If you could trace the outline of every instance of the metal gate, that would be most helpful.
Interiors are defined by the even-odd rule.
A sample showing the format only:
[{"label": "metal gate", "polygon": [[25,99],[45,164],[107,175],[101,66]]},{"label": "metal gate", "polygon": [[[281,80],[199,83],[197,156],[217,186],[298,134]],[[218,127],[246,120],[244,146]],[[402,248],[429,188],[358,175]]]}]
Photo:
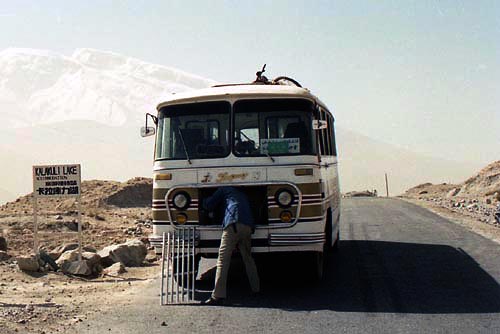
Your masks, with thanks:
[{"label": "metal gate", "polygon": [[174,232],[163,233],[162,244],[161,279],[161,290],[160,295],[161,301],[161,305],[193,302],[195,297],[196,264],[195,257],[195,251],[196,231],[195,227],[177,227]]}]

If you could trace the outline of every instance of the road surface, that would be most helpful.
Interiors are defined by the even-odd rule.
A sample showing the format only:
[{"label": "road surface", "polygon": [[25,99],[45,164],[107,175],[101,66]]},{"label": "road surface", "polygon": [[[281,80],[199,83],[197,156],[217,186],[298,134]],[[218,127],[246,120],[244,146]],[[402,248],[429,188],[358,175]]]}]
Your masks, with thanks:
[{"label": "road surface", "polygon": [[[341,241],[339,254],[328,259],[325,277],[321,283],[314,285],[300,271],[300,264],[290,258],[276,257],[259,262],[263,290],[260,296],[250,296],[250,289],[241,263],[234,262],[231,270],[228,292],[232,305],[221,307],[197,306],[159,306],[159,281],[155,282],[141,293],[133,296],[133,305],[99,314],[78,326],[81,333],[294,333],[500,333],[500,245],[415,205],[396,199],[344,199],[341,220]],[[213,276],[200,282],[199,287],[209,292]],[[208,297],[208,292],[200,295],[200,299]]]}]

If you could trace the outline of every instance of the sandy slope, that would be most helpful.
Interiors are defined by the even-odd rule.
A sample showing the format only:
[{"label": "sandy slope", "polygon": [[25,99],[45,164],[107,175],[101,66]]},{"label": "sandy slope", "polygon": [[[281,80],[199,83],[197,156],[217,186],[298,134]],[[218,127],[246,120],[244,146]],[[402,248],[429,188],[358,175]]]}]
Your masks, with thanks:
[{"label": "sandy slope", "polygon": [[441,184],[424,183],[407,190],[402,197],[432,210],[448,218],[453,221],[457,221],[478,233],[496,241],[500,242],[500,224],[495,220],[494,215],[497,206],[500,202],[500,161],[496,161],[485,167],[462,183],[456,184],[441,183]]}]

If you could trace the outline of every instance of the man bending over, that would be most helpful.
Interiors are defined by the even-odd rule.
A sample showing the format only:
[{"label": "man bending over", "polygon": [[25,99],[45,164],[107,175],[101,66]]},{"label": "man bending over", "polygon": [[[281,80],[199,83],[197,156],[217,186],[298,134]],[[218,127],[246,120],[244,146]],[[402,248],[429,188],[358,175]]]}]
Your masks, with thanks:
[{"label": "man bending over", "polygon": [[243,259],[252,290],[255,294],[260,291],[260,284],[256,266],[254,260],[251,255],[251,236],[255,228],[250,205],[247,196],[241,191],[234,187],[226,186],[220,188],[210,197],[203,202],[203,207],[212,212],[220,206],[224,206],[224,217],[222,223],[223,231],[218,256],[215,283],[214,289],[210,298],[202,303],[206,305],[223,305],[226,295],[226,284],[232,253],[237,245]]}]

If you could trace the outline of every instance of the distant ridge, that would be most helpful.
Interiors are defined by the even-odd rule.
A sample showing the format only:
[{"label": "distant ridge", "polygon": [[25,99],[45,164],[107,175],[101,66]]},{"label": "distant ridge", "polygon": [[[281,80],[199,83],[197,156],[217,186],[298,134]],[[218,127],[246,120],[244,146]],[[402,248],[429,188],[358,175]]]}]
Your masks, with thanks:
[{"label": "distant ridge", "polygon": [[346,129],[337,128],[337,140],[339,155],[339,168],[341,176],[341,192],[372,190],[376,189],[379,196],[386,196],[384,174],[388,173],[389,185],[389,195],[394,196],[402,194],[408,188],[416,184],[427,182],[434,182],[461,183],[482,166],[478,163],[454,161],[428,156],[410,151],[393,145],[388,144]]}]

